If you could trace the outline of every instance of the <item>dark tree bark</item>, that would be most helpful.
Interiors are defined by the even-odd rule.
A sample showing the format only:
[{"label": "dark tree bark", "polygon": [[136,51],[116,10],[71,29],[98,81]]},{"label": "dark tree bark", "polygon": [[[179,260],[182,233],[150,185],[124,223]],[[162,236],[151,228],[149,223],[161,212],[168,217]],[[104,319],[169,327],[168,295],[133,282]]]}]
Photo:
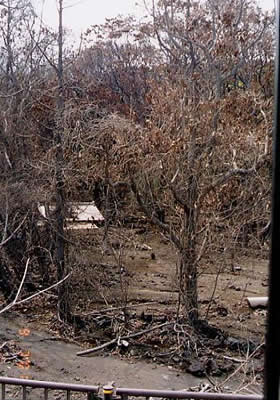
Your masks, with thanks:
[{"label": "dark tree bark", "polygon": [[[56,187],[56,218],[55,222],[56,234],[56,241],[55,258],[57,273],[57,277],[58,281],[62,280],[66,275],[67,271],[67,267],[65,263],[65,243],[64,232],[65,198],[63,170],[64,166],[63,145],[63,132],[64,128],[63,119],[65,105],[64,90],[63,67],[63,26],[62,22],[63,12],[63,0],[59,0],[59,21],[58,44],[58,64],[56,69],[58,82],[57,110],[56,131],[55,143],[56,147],[55,171]],[[68,290],[68,285],[67,280],[58,286],[58,315],[61,320],[66,322],[71,320],[71,315]]]},{"label": "dark tree bark", "polygon": [[7,302],[10,300],[13,295],[15,291],[14,290],[15,288],[13,284],[13,280],[11,272],[10,272],[8,267],[4,264],[3,260],[0,260],[0,289],[3,294],[6,301]]}]

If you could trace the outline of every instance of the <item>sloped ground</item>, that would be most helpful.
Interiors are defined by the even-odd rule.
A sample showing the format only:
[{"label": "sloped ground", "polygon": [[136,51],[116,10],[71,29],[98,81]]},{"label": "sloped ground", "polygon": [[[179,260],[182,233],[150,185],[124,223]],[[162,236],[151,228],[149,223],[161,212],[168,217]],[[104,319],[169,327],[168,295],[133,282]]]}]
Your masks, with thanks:
[{"label": "sloped ground", "polygon": [[[6,361],[3,359],[0,365],[1,375],[5,376],[18,377],[43,380],[56,380],[62,382],[80,383],[101,386],[113,381],[119,386],[152,388],[161,387],[165,389],[186,388],[199,384],[200,380],[189,375],[181,373],[172,368],[156,365],[142,361],[128,360],[123,360],[118,357],[114,357],[108,354],[91,357],[77,357],[76,354],[81,348],[76,344],[64,341],[44,330],[37,331],[32,328],[35,325],[18,315],[10,314],[7,317],[0,316],[0,326],[1,332],[0,339],[2,343],[6,342],[15,356],[21,350],[30,351],[30,363],[29,368],[22,368],[22,364],[17,360]],[[31,331],[28,336],[23,336],[19,333],[23,326]]]},{"label": "sloped ground", "polygon": [[[266,310],[250,310],[247,301],[247,296],[265,296],[267,292],[267,261],[248,257],[241,253],[235,255],[233,259],[221,254],[208,255],[202,263],[199,279],[200,313],[202,319],[206,318],[211,325],[226,333],[226,341],[220,336],[196,342],[191,331],[178,320],[178,324],[153,330],[157,326],[174,321],[177,312],[180,317],[181,311],[177,306],[178,293],[176,287],[176,252],[165,239],[152,232],[139,233],[125,230],[120,238],[114,231],[107,244],[101,241],[90,252],[84,247],[73,259],[73,264],[78,263],[71,282],[75,312],[84,322],[74,329],[58,324],[55,313],[55,295],[44,295],[28,304],[18,308],[6,317],[1,315],[0,324],[1,328],[0,345],[7,341],[13,353],[13,345],[31,352],[30,361],[25,370],[17,358],[8,362],[2,357],[0,368],[2,374],[10,376],[26,376],[36,379],[102,384],[115,380],[118,386],[185,389],[206,381],[212,386],[229,385],[242,389],[248,385],[258,391],[262,380],[263,362],[263,344]],[[106,343],[118,336],[140,332],[151,327],[151,331],[134,339],[128,339],[126,343],[106,347],[90,357],[77,358],[78,344],[83,345],[84,349]],[[20,336],[17,330],[23,327],[31,330],[27,337]],[[201,378],[192,377],[183,371],[189,371]],[[68,342],[63,342],[61,338],[68,338]]]},{"label": "sloped ground", "polygon": [[[55,336],[44,330],[34,331],[36,324],[30,322],[18,314],[13,312],[5,316],[0,316],[0,340],[2,344],[0,363],[0,375],[25,379],[32,379],[85,384],[102,386],[108,383],[113,383],[117,387],[176,390],[193,390],[222,391],[250,393],[261,393],[261,387],[256,380],[246,381],[242,376],[242,371],[236,371],[229,379],[225,377],[219,378],[195,377],[182,371],[174,366],[159,365],[158,363],[142,361],[134,358],[122,359],[119,354],[114,356],[108,352],[90,357],[77,357],[76,353],[81,350],[80,346]],[[15,386],[7,386],[6,393],[7,398],[21,398],[20,388]],[[29,389],[28,399],[43,399],[43,391],[36,389]],[[54,399],[66,398],[64,392],[52,391]],[[23,329],[30,333],[25,336],[21,334]],[[74,398],[84,398],[84,395],[74,395]]]},{"label": "sloped ground", "polygon": [[[113,232],[111,242],[116,249],[107,249],[102,256],[94,252],[84,260],[78,271],[79,276],[83,276],[83,267],[86,275],[85,292],[96,283],[96,270],[103,286],[98,289],[99,297],[94,297],[95,305],[88,302],[86,308],[96,309],[96,303],[104,300],[108,303],[121,306],[126,303],[136,303],[141,302],[154,303],[138,309],[147,313],[153,313],[174,311],[178,297],[176,278],[177,255],[175,250],[166,239],[155,233],[135,234],[127,230],[121,239]],[[206,320],[231,334],[237,334],[249,339],[258,338],[260,341],[263,336],[265,327],[265,310],[252,311],[248,306],[247,297],[254,296],[267,296],[268,260],[245,255],[244,251],[239,251],[234,253],[234,259],[226,253],[222,254],[209,254],[202,260],[199,275],[200,317]],[[82,297],[82,301],[77,303],[81,309],[85,307],[85,297]],[[79,281],[79,294],[83,289]]]}]

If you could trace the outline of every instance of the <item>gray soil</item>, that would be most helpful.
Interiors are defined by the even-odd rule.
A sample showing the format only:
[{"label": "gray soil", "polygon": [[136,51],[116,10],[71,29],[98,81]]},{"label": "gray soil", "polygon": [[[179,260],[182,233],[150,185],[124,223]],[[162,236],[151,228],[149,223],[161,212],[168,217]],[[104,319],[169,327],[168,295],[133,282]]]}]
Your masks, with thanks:
[{"label": "gray soil", "polygon": [[[0,315],[0,348],[6,341],[10,347],[24,351],[30,351],[30,363],[25,369],[14,360],[8,360],[0,355],[0,374],[3,376],[86,384],[103,386],[109,382],[115,382],[116,387],[187,390],[205,383],[224,391],[228,386],[244,393],[261,392],[262,358],[256,360],[256,364],[250,364],[250,368],[257,368],[248,374],[248,363],[244,354],[228,353],[219,355],[218,348],[214,356],[233,364],[235,372],[230,372],[232,377],[211,378],[211,382],[206,378],[198,378],[183,372],[168,364],[162,365],[152,359],[148,362],[139,359],[134,355],[122,359],[120,353],[106,349],[89,357],[79,357],[75,354],[82,349],[77,342],[82,344],[84,349],[113,339],[102,332],[83,332],[73,338],[73,342],[63,340],[58,330],[54,329],[53,322],[57,318],[48,308],[48,296],[41,296],[40,300],[18,310]],[[176,286],[176,270],[177,254],[167,241],[155,234],[140,235],[132,234],[130,230],[124,235],[125,250],[121,264],[125,267],[125,278],[121,278],[128,284],[125,290],[120,290],[120,270],[111,251],[106,251],[101,259],[99,253],[84,251],[76,256],[79,261],[76,275],[74,274],[72,284],[77,286],[78,297],[74,299],[76,307],[75,312],[82,315],[92,311],[120,305],[120,301],[125,293],[127,304],[137,304],[135,311],[139,319],[141,312],[154,317],[166,316],[170,319],[176,312],[178,293]],[[208,255],[203,261],[199,273],[200,316],[208,320],[210,324],[222,329],[230,335],[262,343],[264,339],[266,310],[251,310],[247,301],[247,296],[267,296],[267,260],[242,254],[238,251],[234,258],[221,254]],[[31,330],[29,336],[21,336],[18,330],[23,328]],[[73,254],[73,263],[77,262]],[[99,271],[95,265],[101,266]]]},{"label": "gray soil", "polygon": [[[12,362],[8,362],[0,363],[0,372],[2,376],[16,377],[18,378],[22,377],[30,379],[78,383],[103,386],[109,382],[115,382],[116,387],[126,387],[156,389],[174,389],[178,390],[185,389],[198,385],[204,380],[196,378],[191,375],[177,371],[173,368],[135,360],[123,360],[118,357],[114,357],[110,355],[97,355],[90,357],[79,357],[75,354],[82,349],[78,345],[71,343],[67,343],[43,331],[33,331],[32,326],[20,317],[14,318],[11,315],[5,316],[0,315],[0,342],[13,342],[22,350],[31,352],[31,364],[29,369],[22,369],[18,367]],[[22,327],[30,329],[30,336],[20,336],[19,331]]]}]

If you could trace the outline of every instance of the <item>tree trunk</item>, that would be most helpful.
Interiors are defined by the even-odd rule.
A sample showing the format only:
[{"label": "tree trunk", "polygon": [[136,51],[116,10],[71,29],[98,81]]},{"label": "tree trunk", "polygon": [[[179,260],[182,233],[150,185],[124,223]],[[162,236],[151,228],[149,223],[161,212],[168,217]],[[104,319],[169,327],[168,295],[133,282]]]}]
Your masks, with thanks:
[{"label": "tree trunk", "polygon": [[184,308],[186,317],[191,324],[195,324],[198,319],[198,298],[197,283],[196,240],[197,218],[197,214],[196,205],[198,196],[196,179],[195,176],[191,175],[188,180],[188,189],[186,203],[184,206],[184,216],[182,230],[182,247],[180,253],[181,258],[180,261],[180,272],[179,281],[180,293]]},{"label": "tree trunk", "polygon": [[[58,281],[63,279],[67,274],[65,262],[65,247],[64,230],[65,208],[64,180],[63,173],[64,164],[63,145],[63,134],[64,124],[63,120],[65,103],[64,94],[63,67],[63,27],[62,23],[63,5],[63,0],[59,0],[59,23],[58,46],[59,51],[58,58],[57,74],[58,82],[57,112],[56,131],[56,154],[55,167],[56,189],[56,219],[55,223],[56,227],[56,245],[55,258],[57,273],[57,277]],[[67,280],[58,286],[58,313],[59,319],[66,322],[71,320],[71,315],[69,299],[68,286]]]},{"label": "tree trunk", "polygon": [[8,303],[16,292],[15,287],[13,283],[13,279],[12,275],[9,270],[9,268],[5,265],[5,261],[1,260],[0,261],[0,289],[2,292],[7,303]]},{"label": "tree trunk", "polygon": [[197,281],[197,269],[195,263],[194,252],[190,249],[185,249],[184,254],[181,254],[180,265],[180,275],[179,280],[180,294],[182,302],[184,307],[185,315],[188,321],[193,325],[197,322],[199,314],[198,313],[198,304]]}]

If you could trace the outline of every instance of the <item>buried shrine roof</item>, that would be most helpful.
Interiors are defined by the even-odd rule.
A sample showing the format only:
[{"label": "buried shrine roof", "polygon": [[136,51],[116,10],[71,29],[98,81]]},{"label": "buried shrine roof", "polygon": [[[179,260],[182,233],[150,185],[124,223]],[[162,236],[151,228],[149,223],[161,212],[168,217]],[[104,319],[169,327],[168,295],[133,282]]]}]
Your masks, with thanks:
[{"label": "buried shrine roof", "polygon": [[[103,222],[104,218],[103,216],[96,206],[94,202],[68,202],[66,206],[66,220],[68,228],[73,229],[79,229],[82,227],[86,229],[90,229],[96,227],[95,222]],[[38,209],[41,215],[46,219],[48,219],[55,209],[55,205],[48,205],[44,203],[38,205]]]}]

